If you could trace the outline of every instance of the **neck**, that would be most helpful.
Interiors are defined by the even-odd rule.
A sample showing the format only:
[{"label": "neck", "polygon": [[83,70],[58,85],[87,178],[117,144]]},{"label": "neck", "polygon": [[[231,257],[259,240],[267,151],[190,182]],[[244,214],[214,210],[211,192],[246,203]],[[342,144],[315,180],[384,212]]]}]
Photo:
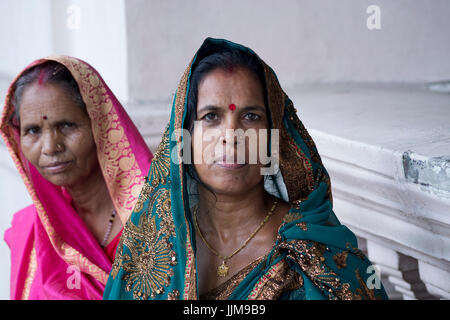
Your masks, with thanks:
[{"label": "neck", "polygon": [[79,215],[83,218],[96,215],[109,214],[113,209],[113,205],[103,176],[99,166],[97,169],[85,179],[74,185],[66,187],[73,200],[74,206]]},{"label": "neck", "polygon": [[202,231],[207,234],[212,234],[218,237],[219,242],[223,243],[240,236],[248,236],[259,224],[267,214],[271,204],[269,198],[265,192],[263,183],[247,192],[237,195],[216,194],[215,196],[203,187],[199,185],[199,197],[198,222]]}]

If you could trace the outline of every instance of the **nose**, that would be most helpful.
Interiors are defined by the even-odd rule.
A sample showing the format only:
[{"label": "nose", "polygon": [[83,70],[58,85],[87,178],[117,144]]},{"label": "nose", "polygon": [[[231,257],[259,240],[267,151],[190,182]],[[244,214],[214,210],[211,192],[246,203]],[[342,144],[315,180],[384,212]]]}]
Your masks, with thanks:
[{"label": "nose", "polygon": [[43,154],[48,156],[52,156],[59,153],[64,151],[65,150],[64,145],[61,140],[58,133],[56,132],[48,131],[44,132],[41,139],[42,139],[42,152]]},{"label": "nose", "polygon": [[238,135],[236,134],[236,130],[240,128],[239,119],[232,114],[230,114],[226,117],[226,121],[224,121],[224,126],[222,136],[223,137],[222,141],[224,145],[231,144],[237,145],[239,142]]}]

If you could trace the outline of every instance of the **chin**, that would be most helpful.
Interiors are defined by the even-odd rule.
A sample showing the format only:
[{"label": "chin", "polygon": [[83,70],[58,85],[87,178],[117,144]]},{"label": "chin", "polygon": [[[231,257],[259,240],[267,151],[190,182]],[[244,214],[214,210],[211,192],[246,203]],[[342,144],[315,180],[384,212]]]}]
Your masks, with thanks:
[{"label": "chin", "polygon": [[72,177],[64,173],[48,175],[49,174],[42,174],[41,172],[42,177],[51,183],[57,186],[62,187],[67,187],[73,185],[75,181]]},{"label": "chin", "polygon": [[260,166],[247,165],[239,169],[233,169],[225,168],[215,165],[207,167],[196,167],[197,174],[198,174],[201,181],[217,194],[236,195],[240,195],[247,193],[261,183],[263,183],[263,177],[260,173]]},{"label": "chin", "polygon": [[46,180],[57,186],[62,187],[67,187],[73,184],[71,181],[63,178],[46,178]]},{"label": "chin", "polygon": [[232,177],[225,177],[221,179],[215,179],[210,183],[206,183],[215,193],[219,194],[230,195],[234,195],[239,196],[247,193],[258,185],[262,181],[259,175],[257,179],[248,180],[243,176],[234,176]]},{"label": "chin", "polygon": [[247,192],[252,187],[245,184],[237,183],[232,183],[234,184],[228,183],[223,183],[215,186],[217,187],[213,187],[213,190],[217,193],[233,195],[241,194]]}]

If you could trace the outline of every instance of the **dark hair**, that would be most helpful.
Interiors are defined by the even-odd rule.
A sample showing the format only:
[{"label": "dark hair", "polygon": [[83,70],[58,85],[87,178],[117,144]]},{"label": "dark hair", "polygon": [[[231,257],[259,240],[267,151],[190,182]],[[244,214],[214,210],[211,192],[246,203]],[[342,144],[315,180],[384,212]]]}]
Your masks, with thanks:
[{"label": "dark hair", "polygon": [[86,111],[86,106],[81,96],[79,88],[77,83],[68,69],[63,65],[55,61],[48,61],[33,67],[23,73],[14,85],[14,93],[12,102],[14,107],[14,111],[10,119],[12,124],[17,128],[20,123],[20,106],[24,90],[31,84],[37,82],[40,84],[44,84],[48,83],[53,84],[57,84],[67,92],[73,100],[82,110]]},{"label": "dark hair", "polygon": [[[217,69],[232,70],[238,68],[246,68],[255,74],[260,81],[263,90],[264,100],[267,114],[270,118],[267,100],[264,71],[262,65],[256,56],[242,50],[230,48],[228,48],[207,56],[195,63],[191,72],[187,102],[187,109],[183,128],[187,130],[192,134],[195,120],[197,120],[197,112],[198,90],[199,85],[207,74]],[[191,161],[191,164],[185,164],[185,168],[190,177],[194,179],[198,183],[214,194],[215,193],[201,181]],[[192,146],[185,146],[190,148]]]}]

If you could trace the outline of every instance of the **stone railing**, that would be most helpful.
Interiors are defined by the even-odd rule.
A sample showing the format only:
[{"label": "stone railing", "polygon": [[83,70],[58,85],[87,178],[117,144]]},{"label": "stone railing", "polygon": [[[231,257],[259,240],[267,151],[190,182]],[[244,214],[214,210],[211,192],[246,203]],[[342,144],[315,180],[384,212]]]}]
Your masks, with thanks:
[{"label": "stone railing", "polygon": [[[358,164],[345,162],[327,157],[325,152],[322,158],[332,177],[334,200],[334,210],[342,223],[347,225],[360,238],[359,242],[371,261],[379,267],[383,281],[389,292],[390,298],[417,299],[450,298],[450,273],[449,252],[450,244],[448,214],[450,210],[450,201],[422,191],[419,186],[402,182],[400,177],[390,177],[359,166]],[[318,138],[320,134],[313,132],[317,145],[323,145],[325,137]],[[334,147],[339,146],[333,138]]]},{"label": "stone railing", "polygon": [[334,210],[341,222],[349,227],[359,238],[359,245],[379,269],[383,283],[391,299],[450,299],[450,127],[448,123],[450,119],[450,94],[430,92],[421,87],[397,86],[349,86],[336,86],[307,87],[298,89],[293,100],[297,103],[298,113],[316,143],[325,166],[331,175],[334,200]]}]

